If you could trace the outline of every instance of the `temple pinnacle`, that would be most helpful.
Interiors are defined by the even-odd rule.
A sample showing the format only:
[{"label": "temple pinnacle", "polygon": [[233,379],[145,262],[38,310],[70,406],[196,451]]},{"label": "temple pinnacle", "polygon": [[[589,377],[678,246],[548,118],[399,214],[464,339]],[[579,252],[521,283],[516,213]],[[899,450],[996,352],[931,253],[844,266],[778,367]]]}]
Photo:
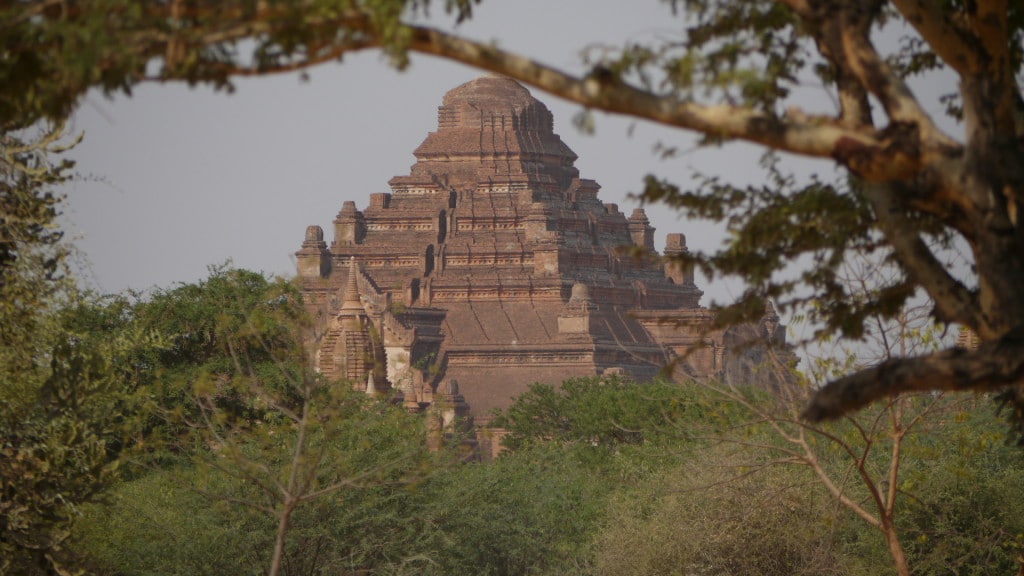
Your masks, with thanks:
[{"label": "temple pinnacle", "polygon": [[340,312],[343,314],[347,312],[354,312],[363,313],[364,311],[359,296],[357,277],[358,272],[356,260],[352,257],[349,264],[349,273],[344,295],[344,299]]}]

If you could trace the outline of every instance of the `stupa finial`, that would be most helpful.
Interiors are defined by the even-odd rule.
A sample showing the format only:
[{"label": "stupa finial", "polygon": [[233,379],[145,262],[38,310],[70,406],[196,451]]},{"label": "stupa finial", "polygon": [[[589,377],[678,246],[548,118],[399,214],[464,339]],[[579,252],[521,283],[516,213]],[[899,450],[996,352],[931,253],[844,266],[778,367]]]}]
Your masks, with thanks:
[{"label": "stupa finial", "polygon": [[344,295],[343,304],[341,310],[342,312],[349,311],[356,311],[363,312],[363,307],[359,297],[359,293],[357,277],[358,272],[356,260],[353,255],[350,260],[349,267],[349,273]]}]

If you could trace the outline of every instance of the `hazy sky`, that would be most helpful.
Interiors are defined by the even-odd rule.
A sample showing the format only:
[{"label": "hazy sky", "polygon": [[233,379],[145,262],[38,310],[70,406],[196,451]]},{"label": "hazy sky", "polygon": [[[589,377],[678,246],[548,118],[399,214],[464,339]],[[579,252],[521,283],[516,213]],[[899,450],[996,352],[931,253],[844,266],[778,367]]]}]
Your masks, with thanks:
[{"label": "hazy sky", "polygon": [[[207,266],[231,259],[238,266],[287,276],[294,273],[293,253],[300,247],[306,225],[328,226],[346,199],[365,209],[371,193],[388,190],[387,181],[394,175],[406,174],[414,159],[411,152],[436,125],[436,111],[446,91],[479,75],[479,71],[445,61],[414,55],[412,65],[402,73],[388,66],[378,52],[366,52],[311,70],[309,83],[293,75],[239,81],[233,95],[177,84],[141,86],[131,98],[90,93],[74,116],[72,129],[85,132],[85,141],[71,153],[83,178],[67,187],[66,218],[70,234],[90,262],[87,284],[106,292],[164,286],[203,278]],[[589,44],[668,36],[680,26],[663,3],[601,0],[492,0],[479,5],[475,19],[458,31],[569,70],[581,70],[579,51]],[[756,163],[761,151],[745,145],[696,152],[662,162],[651,152],[657,141],[688,150],[695,144],[691,134],[625,118],[599,115],[594,136],[581,135],[571,123],[580,108],[533,89],[532,93],[554,112],[556,131],[577,154],[581,176],[602,184],[601,200],[618,204],[626,214],[637,204],[626,196],[639,190],[643,175],[651,171],[686,185],[695,169],[750,181],[761,177]],[[717,245],[723,233],[714,224],[685,222],[664,207],[648,207],[660,247],[667,232],[684,231],[692,247],[709,248]],[[821,171],[831,171],[828,163],[819,164]]]}]

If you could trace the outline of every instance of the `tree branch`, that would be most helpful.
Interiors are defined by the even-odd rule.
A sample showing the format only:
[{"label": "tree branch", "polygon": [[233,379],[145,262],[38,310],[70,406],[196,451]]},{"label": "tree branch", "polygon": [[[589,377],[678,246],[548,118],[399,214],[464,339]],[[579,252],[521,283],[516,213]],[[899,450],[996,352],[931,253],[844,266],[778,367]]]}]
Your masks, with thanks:
[{"label": "tree branch", "polygon": [[904,123],[918,126],[920,142],[934,138],[949,146],[955,146],[956,142],[941,132],[917,100],[907,84],[898,76],[878,53],[869,36],[870,27],[864,27],[865,19],[869,25],[881,5],[874,1],[871,6],[858,7],[856,2],[838,11],[839,23],[837,32],[843,51],[843,60],[849,65],[849,69],[858,79],[861,85],[879,99],[891,123]]},{"label": "tree branch", "polygon": [[959,323],[971,327],[987,337],[990,331],[977,305],[975,297],[961,282],[953,278],[921,238],[916,228],[908,222],[895,197],[897,185],[892,183],[888,184],[865,183],[863,193],[872,204],[879,227],[886,239],[892,247],[898,260],[913,280],[923,288],[934,302],[938,318],[947,323]]},{"label": "tree branch", "polygon": [[907,392],[923,392],[944,390],[982,392],[999,390],[1007,386],[1019,384],[1024,378],[1024,327],[1019,327],[998,339],[984,342],[974,351],[951,349],[920,357],[895,359],[829,383],[816,394],[801,416],[813,422],[838,418],[879,399]]},{"label": "tree branch", "polygon": [[[473,41],[427,27],[407,26],[410,32],[409,49],[416,52],[433,55],[505,75],[572,102],[594,109],[636,117],[725,139],[739,139],[796,154],[820,158],[833,158],[866,180],[881,181],[907,179],[920,170],[919,146],[908,147],[899,134],[862,127],[852,127],[831,117],[801,115],[797,118],[784,118],[743,107],[724,105],[706,105],[675,100],[633,87],[622,82],[605,80],[592,76],[579,78],[532,60],[483,43]],[[220,71],[226,76],[249,76],[296,71],[339,58],[348,52],[382,47],[381,40],[368,31],[364,37],[341,39],[337,45],[322,47],[316,54],[274,67],[223,65]],[[252,28],[239,27],[230,34],[218,33],[218,41],[239,40],[250,35]],[[152,80],[163,81],[181,79],[171,70]],[[351,22],[347,17],[340,25]]]},{"label": "tree branch", "polygon": [[[812,470],[829,493],[842,505],[860,517],[869,525],[880,529],[882,525],[881,521],[856,502],[851,499],[840,486],[836,485],[828,473],[824,469],[811,448],[804,443],[803,447],[805,452],[804,461]],[[869,478],[861,474],[862,479],[866,478],[870,490],[873,485]]]},{"label": "tree branch", "polygon": [[835,159],[868,180],[881,181],[906,179],[919,171],[918,153],[906,154],[906,146],[891,134],[873,129],[851,129],[826,116],[803,116],[798,120],[781,118],[747,108],[723,105],[708,106],[690,102],[677,101],[638,89],[619,81],[603,81],[595,77],[578,78],[530,59],[497,48],[424,27],[410,27],[412,34],[410,48],[415,51],[434,55],[506,75],[562,98],[591,108],[637,117],[726,139],[738,139],[801,155]]},{"label": "tree branch", "polygon": [[[577,77],[527,58],[500,49],[492,45],[470,40],[431,27],[408,26],[408,50],[441,57],[508,76],[585,107],[646,119],[724,139],[739,139],[799,155],[834,159],[868,181],[905,180],[920,172],[923,158],[948,158],[949,148],[960,146],[945,136],[934,140],[917,138],[910,142],[897,131],[876,130],[867,123],[866,100],[849,79],[840,88],[843,109],[840,117],[798,115],[783,117],[738,106],[696,104],[636,88],[618,80],[594,76]],[[319,17],[307,23],[317,29],[340,31],[304,53],[274,65],[257,64],[246,66],[229,63],[205,63],[225,77],[261,75],[301,70],[342,57],[346,52],[385,47],[385,41],[365,13],[355,12]],[[181,30],[175,37],[192,46],[236,42],[256,36],[273,35],[276,29],[275,20],[262,13],[212,31]],[[914,117],[925,127],[933,127],[900,80],[891,74],[884,75],[895,95],[888,98],[895,118]],[[156,57],[166,54],[171,35],[163,34],[161,39],[142,40],[150,48],[141,51]],[[189,72],[168,64],[158,78],[148,78],[161,81],[187,79]],[[807,7],[807,2],[787,1],[792,8]],[[884,67],[872,47],[873,66]]]},{"label": "tree branch", "polygon": [[934,2],[922,2],[918,0],[892,0],[894,5],[907,22],[911,24],[941,59],[961,75],[972,74],[981,68],[979,55],[965,31],[945,16],[940,3]]},{"label": "tree branch", "polygon": [[1009,51],[1011,40],[1009,36],[1008,14],[1009,10],[1007,0],[981,0],[976,3],[976,12],[969,21],[971,29],[983,48],[984,54],[984,68],[978,72],[992,82],[992,90],[994,130],[1009,137],[1019,136],[1016,108],[1019,95]]},{"label": "tree branch", "polygon": [[[797,15],[810,35],[815,39],[819,53],[828,61],[831,67],[840,107],[838,119],[841,125],[851,127],[869,127],[873,126],[867,92],[863,86],[842,59],[844,52],[839,31],[840,19],[822,3],[808,0],[778,0]],[[866,36],[870,30],[871,18],[865,18],[857,24],[859,28],[858,33]]]}]

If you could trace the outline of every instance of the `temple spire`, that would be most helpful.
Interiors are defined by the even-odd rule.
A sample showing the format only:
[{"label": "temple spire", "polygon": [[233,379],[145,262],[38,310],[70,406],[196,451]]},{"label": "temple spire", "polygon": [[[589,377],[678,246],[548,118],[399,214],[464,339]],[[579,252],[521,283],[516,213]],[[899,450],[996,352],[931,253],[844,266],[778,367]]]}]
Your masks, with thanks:
[{"label": "temple spire", "polygon": [[340,313],[342,314],[351,313],[364,313],[364,310],[359,297],[357,277],[358,272],[356,260],[352,257],[349,264],[349,273],[344,295],[344,297]]}]

